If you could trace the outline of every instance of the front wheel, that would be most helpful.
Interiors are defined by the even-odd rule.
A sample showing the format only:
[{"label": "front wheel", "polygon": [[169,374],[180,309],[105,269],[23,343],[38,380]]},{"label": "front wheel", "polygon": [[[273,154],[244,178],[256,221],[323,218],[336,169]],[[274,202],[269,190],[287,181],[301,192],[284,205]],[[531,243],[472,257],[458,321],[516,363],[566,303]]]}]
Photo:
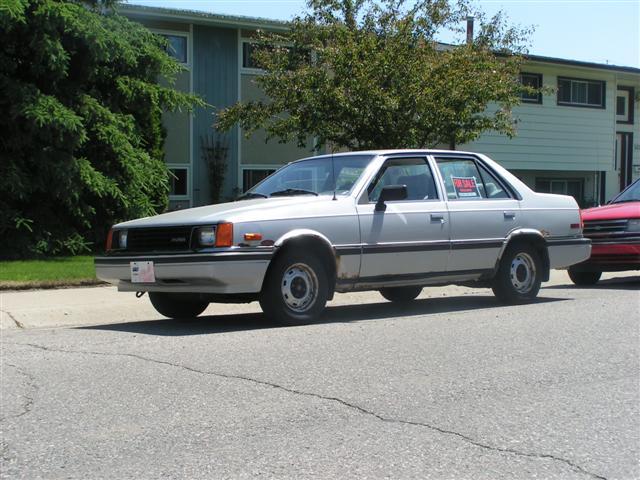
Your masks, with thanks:
[{"label": "front wheel", "polygon": [[270,269],[264,284],[260,299],[260,304],[267,317],[285,325],[295,325],[309,323],[316,321],[324,309],[329,295],[329,284],[327,272],[318,258],[303,252],[291,250],[277,257]]},{"label": "front wheel", "polygon": [[380,293],[383,297],[389,301],[393,302],[402,303],[409,302],[413,300],[419,296],[423,288],[421,287],[408,286],[406,287],[389,287],[380,289]]},{"label": "front wheel", "polygon": [[511,304],[525,303],[534,300],[540,290],[542,274],[542,264],[539,253],[530,245],[521,243],[510,246],[506,249],[501,259],[497,273],[494,279],[492,289],[497,298],[504,303]]},{"label": "front wheel", "polygon": [[570,278],[575,285],[582,286],[588,286],[595,285],[599,280],[603,272],[595,271],[577,271],[571,268],[568,269],[568,274]]},{"label": "front wheel", "polygon": [[149,292],[149,298],[154,308],[162,315],[169,318],[180,319],[193,319],[202,313],[208,306],[210,302],[199,300],[194,296],[187,294],[156,292]]}]

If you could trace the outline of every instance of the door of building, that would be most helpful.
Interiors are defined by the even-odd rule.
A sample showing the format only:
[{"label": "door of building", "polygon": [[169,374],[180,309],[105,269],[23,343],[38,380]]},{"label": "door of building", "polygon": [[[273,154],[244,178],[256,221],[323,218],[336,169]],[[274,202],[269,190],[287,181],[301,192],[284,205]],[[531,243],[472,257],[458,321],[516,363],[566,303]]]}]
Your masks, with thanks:
[{"label": "door of building", "polygon": [[616,162],[615,166],[617,171],[619,172],[620,185],[620,192],[632,182],[632,166],[633,160],[632,156],[633,134],[626,132],[618,132],[616,138]]}]

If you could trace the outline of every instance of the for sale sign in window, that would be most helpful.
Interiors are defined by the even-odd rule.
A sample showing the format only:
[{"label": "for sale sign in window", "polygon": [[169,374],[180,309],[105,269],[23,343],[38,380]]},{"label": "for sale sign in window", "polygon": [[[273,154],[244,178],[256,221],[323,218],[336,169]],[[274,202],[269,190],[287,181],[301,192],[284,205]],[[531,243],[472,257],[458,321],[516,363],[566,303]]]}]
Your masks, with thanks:
[{"label": "for sale sign in window", "polygon": [[451,176],[452,180],[455,191],[458,198],[482,198],[475,177],[455,177]]}]

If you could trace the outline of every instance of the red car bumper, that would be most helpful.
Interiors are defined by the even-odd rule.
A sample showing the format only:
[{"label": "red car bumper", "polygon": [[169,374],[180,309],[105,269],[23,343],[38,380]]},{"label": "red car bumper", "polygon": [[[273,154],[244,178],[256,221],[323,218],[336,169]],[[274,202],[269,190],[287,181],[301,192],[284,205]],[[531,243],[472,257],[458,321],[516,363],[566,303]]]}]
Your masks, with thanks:
[{"label": "red car bumper", "polygon": [[613,271],[640,270],[640,238],[637,242],[620,244],[608,243],[597,243],[597,239],[592,245],[592,253],[590,258],[586,261],[573,266],[572,269],[578,271]]}]

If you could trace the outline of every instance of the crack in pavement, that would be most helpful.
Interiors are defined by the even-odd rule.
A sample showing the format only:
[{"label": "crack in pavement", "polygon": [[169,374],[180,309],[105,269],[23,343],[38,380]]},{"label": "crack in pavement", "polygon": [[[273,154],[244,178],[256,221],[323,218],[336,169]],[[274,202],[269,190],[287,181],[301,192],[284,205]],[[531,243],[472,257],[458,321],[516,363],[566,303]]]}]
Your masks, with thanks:
[{"label": "crack in pavement", "polygon": [[0,313],[6,314],[15,324],[19,329],[23,329],[25,328],[23,324],[19,321],[9,312],[4,310],[0,310]]},{"label": "crack in pavement", "polygon": [[[33,396],[25,395],[20,395],[25,401],[22,407],[22,411],[17,414],[0,417],[0,423],[8,419],[13,419],[21,417],[31,412],[32,408],[34,404],[34,400]],[[3,366],[8,366],[14,368],[16,371],[27,379],[26,382],[27,386],[35,393],[39,389],[35,377],[22,368],[12,364],[4,363]]]},{"label": "crack in pavement", "polygon": [[193,373],[233,380],[240,380],[294,394],[333,402],[386,423],[400,424],[426,428],[444,435],[454,437],[484,450],[528,458],[549,460],[565,464],[575,471],[599,480],[608,480],[604,476],[591,472],[567,459],[555,455],[543,453],[529,453],[510,448],[489,445],[464,434],[426,423],[387,417],[340,398],[299,390],[274,383],[246,376],[229,374],[219,372],[202,370],[183,365],[130,353],[117,353],[61,349],[29,343],[12,343],[2,342],[6,344],[25,346],[52,352],[114,357],[128,357],[147,362],[179,368]]}]

